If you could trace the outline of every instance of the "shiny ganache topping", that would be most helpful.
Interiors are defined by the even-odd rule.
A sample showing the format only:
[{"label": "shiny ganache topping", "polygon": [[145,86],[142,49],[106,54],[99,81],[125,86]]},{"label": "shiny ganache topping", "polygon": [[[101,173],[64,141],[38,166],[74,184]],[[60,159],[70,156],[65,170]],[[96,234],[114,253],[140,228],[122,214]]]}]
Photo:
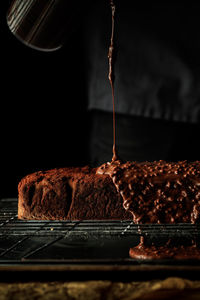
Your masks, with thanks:
[{"label": "shiny ganache topping", "polygon": [[110,176],[117,190],[123,198],[123,207],[132,213],[134,223],[138,224],[147,223],[156,223],[160,224],[165,223],[197,223],[200,219],[200,161],[192,162],[185,161],[175,162],[166,162],[161,160],[153,162],[128,162],[124,163],[119,160],[117,160],[110,163],[105,163],[97,169],[97,174],[106,174]]},{"label": "shiny ganache topping", "polygon": [[178,245],[174,245],[173,241],[169,239],[165,244],[159,246],[153,244],[149,245],[145,244],[144,237],[140,237],[140,242],[136,247],[130,248],[129,253],[130,257],[134,259],[144,260],[149,259],[149,260],[162,259],[177,259],[181,260],[196,259],[200,259],[200,250],[197,245],[195,241],[194,241],[189,245],[180,244]]}]

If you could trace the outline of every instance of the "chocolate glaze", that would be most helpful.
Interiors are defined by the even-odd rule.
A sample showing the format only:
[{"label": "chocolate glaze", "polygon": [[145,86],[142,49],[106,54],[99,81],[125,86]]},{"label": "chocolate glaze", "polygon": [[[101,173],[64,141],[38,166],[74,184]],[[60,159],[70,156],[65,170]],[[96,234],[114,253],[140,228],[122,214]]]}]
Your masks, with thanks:
[{"label": "chocolate glaze", "polygon": [[[200,162],[195,162],[191,163],[184,161],[173,163],[168,163],[164,161],[138,163],[136,162],[129,162],[123,163],[118,157],[116,153],[115,112],[113,76],[113,72],[114,28],[114,24],[115,6],[112,0],[111,0],[112,20],[112,27],[111,42],[108,53],[109,65],[109,73],[108,77],[112,88],[113,110],[113,157],[111,163],[105,163],[97,169],[97,174],[101,175],[106,174],[110,176],[118,192],[123,199],[123,205],[124,209],[132,214],[134,223],[138,224],[143,223],[194,223],[199,222],[200,202]],[[129,257],[146,259],[147,258],[153,258],[153,259],[170,257],[177,258],[200,258],[200,251],[195,244],[186,247],[182,246],[176,247],[169,247],[169,243],[164,246],[157,247],[153,245],[151,246],[146,246],[142,237],[140,243],[137,247],[130,248]]]},{"label": "chocolate glaze", "polygon": [[171,240],[167,240],[169,241],[164,245],[160,246],[150,245],[145,245],[144,239],[145,238],[141,237],[140,242],[136,247],[130,248],[129,253],[130,257],[134,259],[178,259],[182,260],[187,259],[200,259],[200,250],[197,246],[195,242],[194,242],[190,245],[182,245],[174,246],[171,242]]},{"label": "chocolate glaze", "polygon": [[107,163],[98,168],[97,173],[100,174],[107,174],[112,178],[117,190],[123,198],[123,207],[132,213],[134,223],[138,224],[149,223],[196,223],[200,221],[200,162],[198,161],[190,163],[186,161],[174,162],[169,163],[164,161],[146,162],[141,163],[135,162],[128,162],[124,163],[118,160],[118,161]]},{"label": "chocolate glaze", "polygon": [[[168,163],[164,161],[139,163],[135,162],[128,162],[124,163],[120,160],[109,163],[107,163],[98,168],[97,174],[107,174],[112,178],[117,190],[123,198],[123,207],[128,211],[132,213],[134,223],[198,223],[200,220],[200,161],[190,163],[186,161],[174,163]],[[129,252],[130,257],[136,259],[163,259],[167,258],[180,259],[200,259],[200,250],[194,242],[191,246],[182,245],[174,246],[169,242],[162,246],[146,245],[142,236],[139,245],[130,249]],[[141,234],[140,227],[138,231]]]}]

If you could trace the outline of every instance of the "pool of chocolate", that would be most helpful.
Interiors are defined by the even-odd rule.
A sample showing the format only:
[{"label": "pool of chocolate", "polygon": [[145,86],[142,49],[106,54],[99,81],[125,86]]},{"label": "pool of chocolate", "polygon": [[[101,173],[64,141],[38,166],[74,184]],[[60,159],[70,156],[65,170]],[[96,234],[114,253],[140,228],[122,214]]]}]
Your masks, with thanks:
[{"label": "pool of chocolate", "polygon": [[147,260],[169,259],[184,260],[193,260],[200,259],[200,249],[198,246],[196,241],[192,240],[191,241],[177,242],[173,241],[173,239],[169,239],[166,243],[162,244],[157,243],[157,244],[153,243],[149,244],[144,242],[146,241],[145,240],[143,236],[140,237],[140,242],[137,246],[130,248],[129,253],[130,257],[134,259]]}]

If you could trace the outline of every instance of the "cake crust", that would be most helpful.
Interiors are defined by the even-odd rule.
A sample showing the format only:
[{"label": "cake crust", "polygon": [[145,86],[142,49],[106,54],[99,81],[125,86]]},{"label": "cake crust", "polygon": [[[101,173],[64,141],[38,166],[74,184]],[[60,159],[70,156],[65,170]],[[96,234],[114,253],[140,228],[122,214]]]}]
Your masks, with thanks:
[{"label": "cake crust", "polygon": [[123,201],[120,195],[116,190],[111,178],[107,175],[96,175],[96,168],[85,167],[83,168],[63,168],[36,172],[25,177],[21,180],[18,186],[18,219],[24,219],[47,220],[80,220],[89,219],[104,220],[108,219],[117,220],[131,220],[132,218],[131,214],[123,209]]}]

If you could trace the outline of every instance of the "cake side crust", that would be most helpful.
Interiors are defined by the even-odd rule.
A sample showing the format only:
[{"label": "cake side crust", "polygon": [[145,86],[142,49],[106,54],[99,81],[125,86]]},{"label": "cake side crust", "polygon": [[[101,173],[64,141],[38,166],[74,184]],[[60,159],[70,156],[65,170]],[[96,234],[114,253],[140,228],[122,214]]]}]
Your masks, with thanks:
[{"label": "cake side crust", "polygon": [[96,169],[85,167],[83,168],[66,168],[49,170],[45,172],[40,171],[26,176],[20,182],[18,186],[18,219],[24,219],[47,220],[91,220],[89,219],[104,220],[109,219],[120,220],[124,219],[131,220],[132,218],[131,214],[123,209],[123,202],[121,196],[116,190],[112,181],[108,175],[100,176],[96,175]]}]

